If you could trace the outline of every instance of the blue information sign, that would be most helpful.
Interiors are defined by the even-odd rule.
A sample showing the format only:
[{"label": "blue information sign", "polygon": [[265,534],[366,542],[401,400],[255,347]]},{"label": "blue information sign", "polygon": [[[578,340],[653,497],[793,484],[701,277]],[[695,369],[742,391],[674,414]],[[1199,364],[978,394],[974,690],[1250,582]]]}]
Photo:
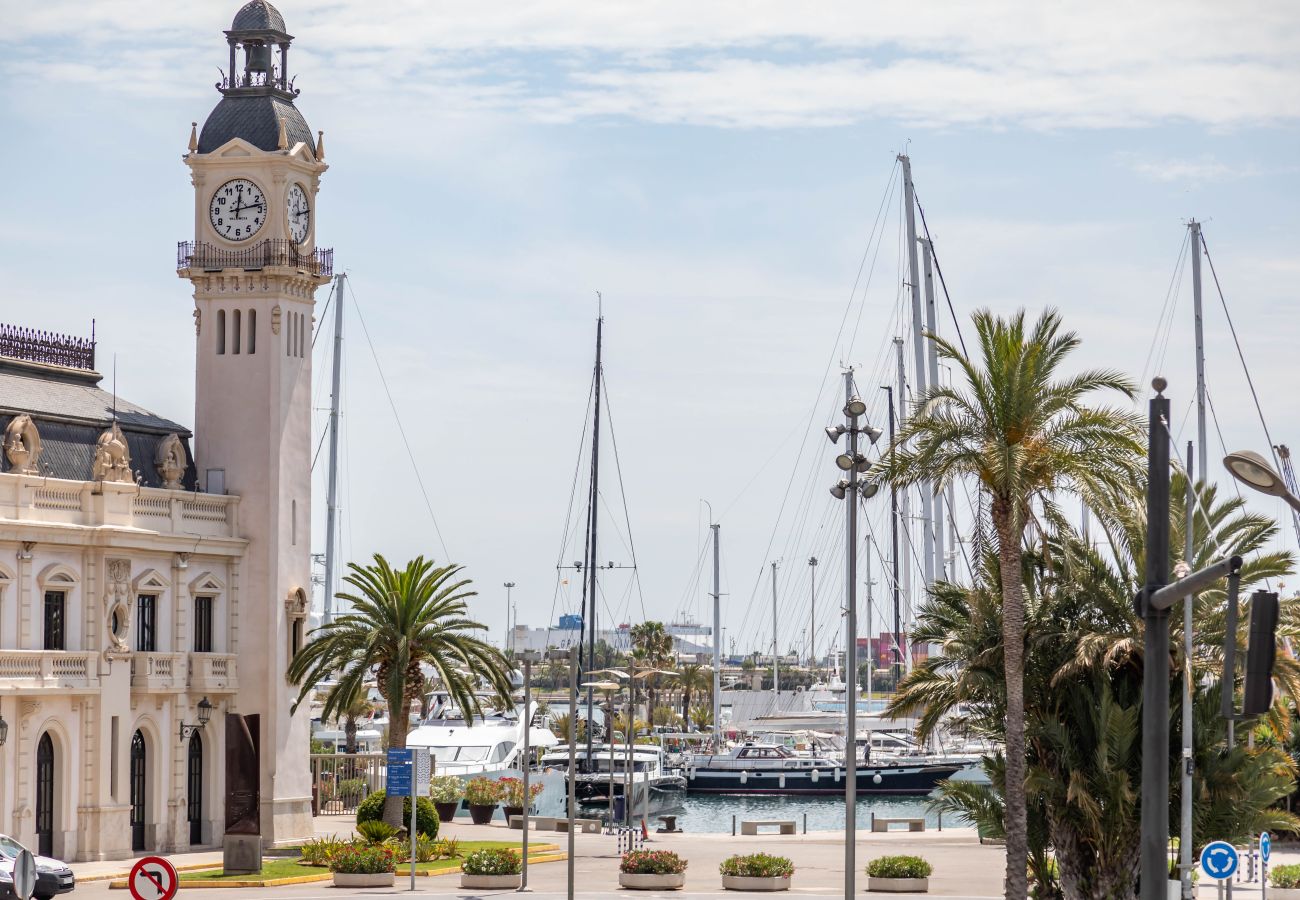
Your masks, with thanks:
[{"label": "blue information sign", "polygon": [[1271,835],[1267,832],[1262,832],[1259,838],[1259,846],[1261,858],[1265,862],[1269,861],[1271,853]]},{"label": "blue information sign", "polygon": [[385,792],[391,795],[410,796],[412,787],[412,767],[413,751],[407,748],[388,749]]},{"label": "blue information sign", "polygon": [[1214,841],[1205,846],[1200,856],[1200,863],[1202,871],[1209,877],[1215,879],[1228,879],[1236,872],[1239,862],[1238,852],[1230,843],[1223,841]]}]

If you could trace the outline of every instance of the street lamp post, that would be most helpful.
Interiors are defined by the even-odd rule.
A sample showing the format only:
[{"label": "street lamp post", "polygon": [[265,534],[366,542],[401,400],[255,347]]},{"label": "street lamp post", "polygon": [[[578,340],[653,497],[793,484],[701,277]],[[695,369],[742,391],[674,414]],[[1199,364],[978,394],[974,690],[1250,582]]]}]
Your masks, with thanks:
[{"label": "street lamp post", "polygon": [[529,784],[530,780],[531,756],[530,736],[531,726],[531,670],[532,664],[541,660],[541,653],[531,650],[525,650],[518,654],[518,658],[522,661],[524,670],[524,724],[522,781],[523,785],[522,860],[520,892],[526,891],[528,883],[528,849],[530,802]]},{"label": "street lamp post", "polygon": [[510,621],[511,599],[511,590],[517,585],[513,582],[506,582],[503,585],[506,590],[506,619],[505,634],[503,644],[503,652],[510,650]]},{"label": "street lamp post", "polygon": [[848,435],[848,450],[836,457],[835,463],[847,476],[831,488],[832,496],[846,501],[846,581],[847,601],[845,671],[846,679],[845,819],[844,900],[854,900],[856,884],[856,817],[857,785],[857,664],[856,660],[857,622],[856,605],[858,500],[873,497],[878,489],[877,484],[859,479],[859,475],[871,466],[859,449],[859,437],[864,434],[873,445],[883,433],[869,424],[859,427],[859,419],[866,413],[866,404],[853,392],[853,371],[850,367],[844,374],[846,424],[827,427],[827,437],[835,444],[843,433]]}]

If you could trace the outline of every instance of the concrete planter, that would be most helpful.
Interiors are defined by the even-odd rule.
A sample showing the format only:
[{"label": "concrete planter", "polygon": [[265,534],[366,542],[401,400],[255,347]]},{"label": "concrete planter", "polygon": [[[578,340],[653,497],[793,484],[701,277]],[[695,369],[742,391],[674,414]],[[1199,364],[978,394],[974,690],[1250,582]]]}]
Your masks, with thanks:
[{"label": "concrete planter", "polygon": [[916,893],[928,892],[928,878],[886,878],[873,876],[868,878],[868,890],[875,892],[893,892]]},{"label": "concrete planter", "polygon": [[476,889],[518,889],[522,882],[521,875],[473,875],[461,873],[461,887]]},{"label": "concrete planter", "polygon": [[1269,886],[1267,893],[1270,900],[1300,900],[1300,888],[1280,888]]},{"label": "concrete planter", "polygon": [[392,887],[395,883],[395,874],[391,872],[367,874],[346,873],[334,872],[333,877],[333,886],[338,887]]},{"label": "concrete planter", "polygon": [[645,874],[619,873],[619,880],[620,887],[633,890],[677,890],[684,887],[685,873],[673,874]]},{"label": "concrete planter", "polygon": [[791,885],[791,876],[773,877],[755,877],[722,875],[722,887],[727,890],[737,890],[757,892],[782,891],[789,890]]},{"label": "concrete planter", "polygon": [[478,805],[470,804],[469,809],[472,822],[476,825],[485,825],[490,823],[496,809],[496,805]]}]

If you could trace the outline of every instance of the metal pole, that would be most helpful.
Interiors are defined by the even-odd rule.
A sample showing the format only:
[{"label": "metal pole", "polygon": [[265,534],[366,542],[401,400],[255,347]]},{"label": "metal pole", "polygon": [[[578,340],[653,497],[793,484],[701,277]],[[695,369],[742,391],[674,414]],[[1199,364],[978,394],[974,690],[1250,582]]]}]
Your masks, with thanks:
[{"label": "metal pole", "polygon": [[416,774],[418,769],[418,764],[413,753],[410,764],[411,770],[411,784],[410,797],[411,809],[409,826],[410,844],[410,891],[414,892],[416,888],[416,849],[418,841],[417,832],[417,812],[418,804],[417,799],[418,795]]},{"label": "metal pole", "polygon": [[713,667],[713,723],[715,747],[715,753],[721,745],[720,700],[721,644],[720,601],[720,573],[719,558],[720,524],[714,522],[711,526],[713,533]]},{"label": "metal pole", "polygon": [[523,657],[525,691],[524,702],[523,772],[522,770],[523,795],[522,862],[520,892],[527,890],[528,880],[528,853],[530,802],[529,792],[531,759],[530,752],[531,715],[530,710],[531,688],[531,654],[526,648]]},{"label": "metal pole", "polygon": [[1198,429],[1199,469],[1202,479],[1209,479],[1205,380],[1201,264],[1201,224],[1193,219],[1188,225],[1190,234],[1194,309],[1197,419]]},{"label": "metal pole", "polygon": [[506,600],[506,626],[505,639],[503,643],[503,651],[509,651],[510,647],[510,622],[511,592],[516,583],[508,582],[503,585],[506,590],[507,597]]},{"label": "metal pole", "polygon": [[343,327],[343,307],[347,276],[345,272],[337,275],[335,294],[334,346],[333,350],[329,426],[330,457],[327,490],[327,510],[323,613],[322,621],[325,626],[331,624],[334,617],[334,599],[336,560],[338,453]]},{"label": "metal pole", "polygon": [[778,639],[777,580],[777,561],[771,562],[772,576],[773,622],[773,637],[772,641],[773,653],[773,673],[774,683],[773,687],[775,703],[779,705],[779,686]]},{"label": "metal pole", "polygon": [[[570,723],[567,798],[567,824],[568,828],[567,851],[567,900],[574,900],[575,880],[575,854],[576,764],[577,723],[577,679],[579,663],[578,648],[575,644],[569,650],[570,684]],[[591,729],[589,721],[588,726],[589,735]]]},{"label": "metal pole", "polygon": [[816,669],[815,638],[816,616],[816,567],[819,561],[812,555],[809,559],[810,573],[810,589],[811,593],[810,604],[810,625],[808,645],[809,653],[809,664],[812,669]]},{"label": "metal pole", "polygon": [[[913,545],[910,540],[911,526],[910,492],[904,489],[898,499],[899,513],[895,528],[905,534],[905,539],[895,545],[895,556],[902,559],[895,571],[896,583],[901,593],[901,603],[911,603]],[[902,338],[895,338],[897,365],[897,383],[895,397],[898,422],[906,421],[906,409],[907,389]],[[905,665],[898,642],[899,634],[899,602],[895,601],[895,639],[896,658]],[[901,573],[901,582],[897,579]]]},{"label": "metal pole", "polygon": [[[588,555],[589,601],[587,612],[589,616],[588,629],[587,670],[595,669],[595,661],[597,590],[596,574],[598,567],[598,552],[597,533],[599,498],[599,459],[600,437],[601,399],[603,375],[602,362],[603,316],[598,317],[594,382],[594,404],[590,504],[590,529]],[[587,761],[590,768],[592,759],[593,725],[592,709],[594,700],[594,688],[588,688],[586,697],[587,703]]]},{"label": "metal pole", "polygon": [[630,677],[629,694],[628,727],[625,735],[624,814],[625,825],[630,826],[632,821],[632,807],[634,784],[634,779],[632,775],[633,763],[633,742],[635,733],[636,685],[635,671],[629,666]]},{"label": "metal pole", "polygon": [[[906,223],[912,316],[912,331],[914,354],[914,371],[913,384],[917,398],[927,390],[927,374],[923,333],[921,287],[918,269],[917,236],[915,222],[915,202],[910,159],[907,155],[899,155],[898,159],[902,165],[904,186],[905,219]],[[926,589],[933,582],[934,574],[933,558],[934,554],[931,504],[932,492],[928,483],[920,483],[919,488],[922,507],[923,532],[922,551],[922,570]],[[906,396],[900,384],[899,404],[906,406]]]},{"label": "metal pole", "polygon": [[[1180,774],[1180,858],[1181,898],[1191,900],[1193,895],[1192,876],[1192,775],[1193,771],[1192,646],[1194,595],[1189,595],[1184,599],[1183,618],[1184,667],[1183,678],[1181,735],[1182,741],[1182,764]],[[1192,442],[1188,441],[1186,462],[1185,561],[1190,570],[1195,569],[1194,546],[1194,504],[1193,453]]]},{"label": "metal pole", "polygon": [[[947,563],[944,532],[945,500],[943,491],[932,491],[932,518],[926,521],[927,534],[933,533],[932,555],[934,560],[932,578],[951,579],[946,567]],[[927,332],[932,335],[938,335],[932,260],[933,252],[931,240],[921,237],[920,242],[924,252],[924,279]],[[933,340],[924,341],[928,370],[928,385],[932,388],[938,385],[937,349]]]},{"label": "metal pole", "polygon": [[867,535],[866,567],[867,607],[867,627],[866,631],[868,656],[867,683],[867,690],[869,707],[868,714],[873,703],[873,674],[875,659],[872,649],[872,636],[874,632],[873,595],[872,560],[874,545],[873,535]]},{"label": "metal pole", "polygon": [[1167,610],[1156,609],[1146,598],[1168,582],[1169,532],[1169,439],[1166,429],[1169,420],[1170,402],[1162,393],[1167,383],[1162,377],[1152,381],[1158,394],[1149,401],[1149,425],[1146,564],[1146,586],[1142,595],[1141,606],[1145,627],[1143,681],[1143,724],[1140,865],[1141,900],[1163,900],[1167,897],[1169,813],[1169,634]]},{"label": "metal pole", "polygon": [[[844,890],[845,900],[854,900],[856,880],[856,767],[857,699],[856,642],[857,635],[856,590],[857,569],[856,562],[857,526],[860,479],[856,466],[849,472],[850,488],[846,496],[846,584],[847,590],[846,647],[846,692],[845,805]],[[858,453],[858,416],[846,415],[848,430],[848,456],[856,461]],[[853,369],[845,371],[845,395],[846,407],[852,398]]]},{"label": "metal pole", "polygon": [[[892,551],[891,555],[893,606],[893,626],[894,630],[892,644],[890,651],[895,661],[892,668],[895,678],[894,684],[896,689],[899,675],[899,650],[898,641],[900,597],[899,592],[899,549],[898,526],[899,513],[897,491],[891,484],[890,492],[891,508],[891,533]],[[895,408],[892,388],[884,387],[888,395],[890,452],[892,466],[894,452],[893,447],[895,436]]]}]

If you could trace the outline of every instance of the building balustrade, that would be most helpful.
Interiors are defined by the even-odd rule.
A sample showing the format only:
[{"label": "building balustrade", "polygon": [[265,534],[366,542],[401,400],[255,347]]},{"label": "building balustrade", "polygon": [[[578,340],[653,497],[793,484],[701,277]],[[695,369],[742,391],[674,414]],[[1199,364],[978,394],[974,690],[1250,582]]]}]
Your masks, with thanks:
[{"label": "building balustrade", "polygon": [[236,658],[233,654],[193,653],[188,656],[188,672],[189,690],[193,693],[215,694],[234,693],[238,690]]},{"label": "building balustrade", "polygon": [[136,652],[131,659],[131,687],[133,691],[141,691],[149,693],[167,693],[184,691],[187,686],[186,670],[184,659],[185,654],[178,653]]},{"label": "building balustrade", "polygon": [[89,651],[25,650],[0,650],[0,693],[20,695],[49,692],[80,693],[97,691],[100,685],[97,654]]},{"label": "building balustrade", "polygon": [[93,527],[116,526],[160,533],[228,537],[238,537],[238,497],[140,486],[128,483],[86,482],[4,473],[0,477],[0,519],[11,519],[39,524],[74,525]]}]

